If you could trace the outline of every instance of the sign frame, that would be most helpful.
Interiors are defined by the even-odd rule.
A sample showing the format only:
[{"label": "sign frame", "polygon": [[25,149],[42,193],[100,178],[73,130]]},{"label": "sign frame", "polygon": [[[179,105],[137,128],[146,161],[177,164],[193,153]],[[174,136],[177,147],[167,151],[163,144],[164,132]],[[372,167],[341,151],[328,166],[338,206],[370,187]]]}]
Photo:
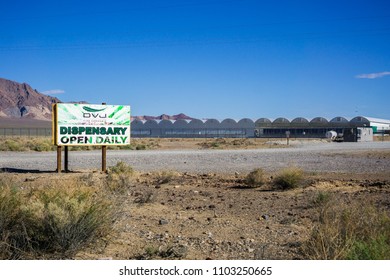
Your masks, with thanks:
[{"label": "sign frame", "polygon": [[58,103],[53,104],[52,123],[52,141],[53,145],[62,146],[105,146],[130,145],[131,129],[131,113],[130,106],[126,105],[87,104],[71,103]]}]

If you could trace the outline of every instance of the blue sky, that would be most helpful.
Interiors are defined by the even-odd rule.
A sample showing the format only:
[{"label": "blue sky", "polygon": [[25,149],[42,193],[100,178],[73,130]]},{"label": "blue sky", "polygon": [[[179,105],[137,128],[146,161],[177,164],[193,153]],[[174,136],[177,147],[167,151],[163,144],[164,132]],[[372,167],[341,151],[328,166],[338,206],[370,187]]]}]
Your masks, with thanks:
[{"label": "blue sky", "polygon": [[320,1],[192,0],[172,1],[98,1],[23,1],[15,0],[2,3],[0,22],[0,77],[29,84],[39,91],[57,97],[65,102],[85,100],[90,103],[124,104],[132,106],[132,115],[186,114],[198,118],[276,118],[281,116],[291,118],[302,116],[308,118],[323,116],[330,118],[337,116],[352,117],[359,115],[390,119],[390,1],[354,1],[334,0]]}]

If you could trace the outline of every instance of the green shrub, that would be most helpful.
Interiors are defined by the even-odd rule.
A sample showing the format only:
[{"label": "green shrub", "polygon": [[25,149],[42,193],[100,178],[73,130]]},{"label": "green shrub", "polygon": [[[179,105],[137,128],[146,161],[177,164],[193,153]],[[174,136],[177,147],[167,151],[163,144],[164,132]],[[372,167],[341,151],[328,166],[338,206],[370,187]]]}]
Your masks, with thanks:
[{"label": "green shrub", "polygon": [[390,260],[390,243],[389,245],[390,240],[388,235],[384,235],[380,235],[374,239],[370,240],[356,240],[346,255],[346,259],[355,260]]},{"label": "green shrub", "polygon": [[302,182],[304,178],[304,174],[303,170],[300,169],[295,167],[291,167],[283,170],[274,178],[274,184],[282,189],[290,189],[297,188]]},{"label": "green shrub", "polygon": [[263,169],[259,168],[257,168],[249,173],[246,177],[245,180],[246,185],[250,187],[259,187],[265,184],[264,173]]}]

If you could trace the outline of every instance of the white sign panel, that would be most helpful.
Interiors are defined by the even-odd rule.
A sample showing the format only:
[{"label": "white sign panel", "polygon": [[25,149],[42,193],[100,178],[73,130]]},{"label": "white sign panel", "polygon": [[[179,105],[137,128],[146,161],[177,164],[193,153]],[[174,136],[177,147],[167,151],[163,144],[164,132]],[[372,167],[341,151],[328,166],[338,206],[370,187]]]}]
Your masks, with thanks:
[{"label": "white sign panel", "polygon": [[73,104],[59,103],[55,105],[54,114],[55,114],[54,121],[55,136],[54,141],[57,146],[77,145],[126,145],[130,144],[130,106],[116,105],[102,105],[80,104]]}]

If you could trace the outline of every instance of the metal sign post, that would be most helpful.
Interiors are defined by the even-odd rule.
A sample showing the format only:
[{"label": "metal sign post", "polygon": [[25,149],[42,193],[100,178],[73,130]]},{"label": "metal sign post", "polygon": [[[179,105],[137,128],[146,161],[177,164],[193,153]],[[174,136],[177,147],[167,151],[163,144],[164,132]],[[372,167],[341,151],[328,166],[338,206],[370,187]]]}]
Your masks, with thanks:
[{"label": "metal sign post", "polygon": [[69,172],[69,167],[68,169],[69,163],[68,165],[69,157],[68,150],[68,146],[65,146],[64,153],[64,166],[65,172]]}]

